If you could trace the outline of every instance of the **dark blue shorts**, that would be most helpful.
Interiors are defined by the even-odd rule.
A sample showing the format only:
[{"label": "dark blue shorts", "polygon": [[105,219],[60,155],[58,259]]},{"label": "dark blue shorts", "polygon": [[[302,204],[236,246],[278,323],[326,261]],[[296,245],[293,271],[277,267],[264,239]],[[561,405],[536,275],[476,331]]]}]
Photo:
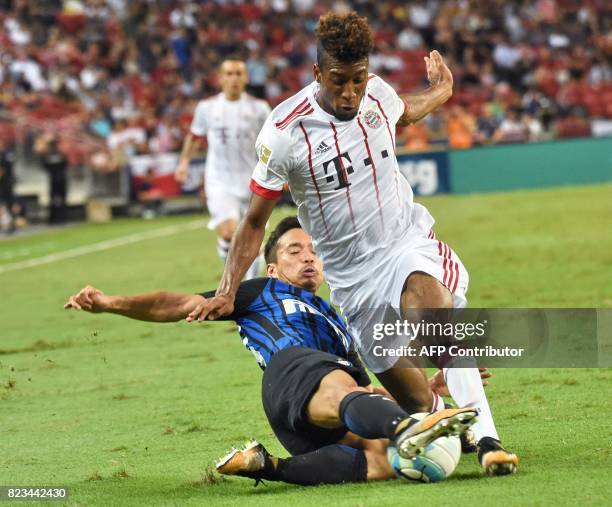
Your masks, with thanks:
[{"label": "dark blue shorts", "polygon": [[327,429],[314,426],[308,421],[306,413],[307,405],[318,387],[322,378],[332,371],[338,369],[345,371],[355,378],[357,384],[364,387],[370,384],[370,380],[362,367],[355,366],[349,361],[333,354],[298,346],[284,349],[273,355],[264,372],[262,383],[262,400],[265,412],[275,435],[289,453],[293,455],[303,454],[337,442],[346,434],[348,428]]}]

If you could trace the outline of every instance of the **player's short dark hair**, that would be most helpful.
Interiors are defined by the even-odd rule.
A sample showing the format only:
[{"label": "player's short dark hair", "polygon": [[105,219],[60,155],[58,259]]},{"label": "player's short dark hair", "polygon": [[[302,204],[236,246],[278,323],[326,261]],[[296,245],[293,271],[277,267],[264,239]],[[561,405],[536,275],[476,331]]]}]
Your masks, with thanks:
[{"label": "player's short dark hair", "polygon": [[285,233],[292,229],[299,228],[299,229],[303,228],[295,215],[282,219],[276,227],[271,233],[266,243],[264,250],[264,257],[267,264],[276,262],[276,256],[277,246],[280,239]]},{"label": "player's short dark hair", "polygon": [[246,59],[246,54],[241,50],[237,50],[222,57],[220,64],[221,63],[222,64],[227,61],[236,61],[244,63],[246,63],[247,57]]},{"label": "player's short dark hair", "polygon": [[317,38],[317,62],[320,67],[326,55],[341,63],[355,63],[369,56],[373,46],[373,39],[372,32],[365,17],[360,17],[355,11],[345,13],[336,13],[330,12],[320,17],[318,26],[315,31]]}]

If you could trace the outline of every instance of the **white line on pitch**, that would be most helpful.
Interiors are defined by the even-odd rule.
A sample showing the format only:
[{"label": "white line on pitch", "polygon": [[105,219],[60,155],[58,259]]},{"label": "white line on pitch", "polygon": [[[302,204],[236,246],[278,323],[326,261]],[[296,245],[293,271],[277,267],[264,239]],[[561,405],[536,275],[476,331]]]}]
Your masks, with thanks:
[{"label": "white line on pitch", "polygon": [[196,220],[185,224],[166,227],[159,229],[132,234],[125,236],[92,244],[74,248],[60,252],[50,254],[40,257],[8,264],[0,267],[0,274],[7,272],[43,265],[55,262],[110,249],[143,241],[171,235],[191,230],[202,228],[205,224],[205,220]]}]

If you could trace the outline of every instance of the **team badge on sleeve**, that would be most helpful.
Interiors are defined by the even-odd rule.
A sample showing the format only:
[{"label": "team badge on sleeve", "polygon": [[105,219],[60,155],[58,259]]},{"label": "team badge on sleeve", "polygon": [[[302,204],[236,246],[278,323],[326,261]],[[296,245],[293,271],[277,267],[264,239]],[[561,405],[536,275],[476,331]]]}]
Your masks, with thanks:
[{"label": "team badge on sleeve", "polygon": [[262,144],[259,157],[260,161],[263,165],[267,167],[269,161],[272,154],[272,150],[266,146]]},{"label": "team badge on sleeve", "polygon": [[382,119],[376,110],[368,110],[365,114],[364,119],[367,126],[373,129],[379,128],[382,124]]}]

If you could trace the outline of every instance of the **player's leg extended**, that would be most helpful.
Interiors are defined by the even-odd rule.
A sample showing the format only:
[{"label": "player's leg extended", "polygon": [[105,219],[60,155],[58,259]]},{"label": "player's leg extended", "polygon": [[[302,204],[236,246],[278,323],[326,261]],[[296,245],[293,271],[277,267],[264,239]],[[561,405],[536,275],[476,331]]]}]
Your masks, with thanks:
[{"label": "player's leg extended", "polygon": [[217,469],[221,474],[246,476],[258,480],[280,481],[293,484],[305,485],[333,484],[395,479],[396,474],[388,462],[386,452],[389,440],[385,439],[369,440],[348,432],[337,444],[327,445],[310,452],[287,458],[280,458],[270,455],[262,445],[254,441],[241,450],[234,449],[217,463]]},{"label": "player's leg extended", "polygon": [[[473,368],[445,368],[444,371],[447,384],[451,395],[459,407],[469,407],[479,409],[479,418],[472,428],[476,437],[477,441],[481,442],[479,456],[487,473],[512,473],[516,468],[518,461],[515,455],[505,452],[499,445],[499,438],[476,363]],[[407,279],[400,300],[400,306],[403,315],[408,315],[412,309],[440,309],[453,307],[452,295],[448,289],[434,277],[422,272],[413,272]],[[501,451],[496,454],[491,454],[488,458],[495,457],[494,461],[487,460],[484,453]],[[486,452],[482,452],[484,446]]]},{"label": "player's leg extended", "polygon": [[225,475],[236,475],[251,478],[257,481],[263,480],[278,481],[300,485],[336,484],[393,478],[394,474],[389,464],[387,472],[379,469],[383,464],[381,450],[357,448],[346,444],[333,444],[302,454],[286,458],[281,458],[270,455],[264,446],[253,440],[240,450],[234,449],[219,461],[216,466],[218,472]]},{"label": "player's leg extended", "polygon": [[370,480],[384,480],[394,478],[395,474],[387,461],[386,450],[390,437],[399,448],[409,449],[411,438],[415,438],[419,445],[424,446],[442,434],[447,434],[451,425],[461,425],[464,417],[468,425],[473,419],[475,412],[455,409],[441,411],[421,421],[412,420],[393,400],[359,386],[353,377],[346,372],[339,369],[330,372],[324,376],[306,408],[307,421],[314,426],[330,430],[346,426],[350,431],[344,434],[336,444],[322,446],[318,449],[288,458],[278,458],[271,456],[261,444],[253,441],[241,450],[234,449],[217,463],[217,469],[221,474],[245,476],[258,480],[280,481],[303,485],[332,484]]},{"label": "player's leg extended", "polygon": [[[372,472],[381,477],[379,456],[377,461],[370,450],[366,453],[362,446],[354,447],[356,437],[349,442],[342,441],[346,435],[346,431],[340,430],[334,439],[317,439],[315,425],[332,434],[334,428],[343,428],[343,423],[338,417],[338,405],[343,396],[354,391],[368,393],[366,389],[358,386],[355,380],[348,373],[338,370],[334,370],[321,376],[320,384],[315,393],[302,409],[296,408],[301,413],[306,413],[306,420],[299,424],[300,428],[310,425],[310,429],[306,428],[298,430],[294,428],[296,422],[289,420],[279,423],[276,412],[283,399],[273,402],[274,412],[266,411],[269,421],[280,441],[294,456],[287,458],[272,457],[259,443],[253,442],[242,450],[233,450],[216,465],[219,473],[246,476],[257,480],[264,479],[304,485],[331,484],[366,481],[368,477],[369,459],[372,463]],[[275,369],[274,359],[264,375],[263,383],[264,397],[264,408],[269,397],[265,394],[285,379],[277,379],[274,370],[287,371],[286,363]],[[332,384],[338,384],[339,395],[333,396]],[[291,409],[286,407],[280,419],[286,419]],[[274,390],[272,394],[282,398],[283,392]],[[307,439],[296,437],[301,433],[307,433]]]},{"label": "player's leg extended", "polygon": [[374,393],[363,387],[358,386],[354,378],[345,371],[338,369],[330,372],[321,379],[317,390],[309,401],[306,410],[307,419],[312,425],[322,428],[331,429],[345,427],[351,432],[365,439],[375,439],[386,438],[394,441],[401,455],[408,458],[417,454],[427,445],[437,437],[444,435],[461,433],[474,422],[476,411],[469,409],[451,410],[442,410],[419,421],[411,417],[393,400],[381,394]]}]

